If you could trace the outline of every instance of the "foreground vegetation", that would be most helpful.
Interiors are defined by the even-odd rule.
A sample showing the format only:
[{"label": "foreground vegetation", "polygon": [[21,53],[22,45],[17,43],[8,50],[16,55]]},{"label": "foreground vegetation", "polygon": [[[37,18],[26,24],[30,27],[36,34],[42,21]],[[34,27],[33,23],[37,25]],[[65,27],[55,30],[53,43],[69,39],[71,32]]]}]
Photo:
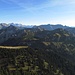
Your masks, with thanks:
[{"label": "foreground vegetation", "polygon": [[55,53],[51,51],[39,50],[35,49],[35,50],[29,47],[24,48],[20,48],[14,49],[15,48],[10,49],[10,47],[8,48],[7,46],[7,49],[4,45],[4,48],[0,48],[0,75],[73,75],[75,74],[74,69],[75,69],[75,65],[70,61],[66,59],[63,57],[62,57],[56,53]]}]

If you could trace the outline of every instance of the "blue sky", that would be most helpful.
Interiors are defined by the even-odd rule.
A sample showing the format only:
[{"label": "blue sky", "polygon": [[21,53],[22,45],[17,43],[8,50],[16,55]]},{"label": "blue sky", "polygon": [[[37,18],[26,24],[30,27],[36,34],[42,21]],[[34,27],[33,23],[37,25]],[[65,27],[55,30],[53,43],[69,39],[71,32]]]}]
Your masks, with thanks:
[{"label": "blue sky", "polygon": [[69,26],[75,26],[75,0],[0,0],[0,23],[13,23],[11,22],[15,23],[19,23],[27,25],[33,25],[48,24],[61,24]]}]

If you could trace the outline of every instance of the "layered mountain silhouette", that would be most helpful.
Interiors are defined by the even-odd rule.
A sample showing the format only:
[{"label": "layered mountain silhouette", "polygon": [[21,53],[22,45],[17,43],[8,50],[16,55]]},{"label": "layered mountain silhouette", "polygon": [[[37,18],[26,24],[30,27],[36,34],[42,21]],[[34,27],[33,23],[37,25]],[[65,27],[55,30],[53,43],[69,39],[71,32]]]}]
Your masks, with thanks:
[{"label": "layered mountain silhouette", "polygon": [[32,28],[42,28],[46,30],[53,30],[59,28],[63,28],[64,29],[68,28],[68,26],[64,26],[60,24],[52,25],[53,24],[48,24],[46,25],[35,26]]},{"label": "layered mountain silhouette", "polygon": [[27,27],[21,28],[12,24],[7,27],[0,29],[0,74],[3,75],[75,75],[75,32],[74,28],[73,28],[66,26],[59,25],[59,24],[55,26],[56,25],[52,25],[48,24],[49,25],[34,26],[31,28],[25,28]]}]

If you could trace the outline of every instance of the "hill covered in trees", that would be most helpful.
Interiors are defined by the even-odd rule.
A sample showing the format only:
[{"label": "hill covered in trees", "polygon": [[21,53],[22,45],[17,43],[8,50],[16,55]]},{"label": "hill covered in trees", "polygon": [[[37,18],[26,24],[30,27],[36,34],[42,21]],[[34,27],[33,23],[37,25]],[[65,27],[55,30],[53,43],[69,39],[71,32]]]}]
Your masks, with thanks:
[{"label": "hill covered in trees", "polygon": [[5,47],[6,48],[0,48],[0,74],[3,75],[74,75],[75,73],[74,68],[75,70],[75,64],[71,61],[66,58],[62,55],[58,54],[57,53],[50,50],[51,51],[42,49],[41,50],[35,49],[35,50],[29,47],[23,48],[14,49],[9,47],[9,49]]}]

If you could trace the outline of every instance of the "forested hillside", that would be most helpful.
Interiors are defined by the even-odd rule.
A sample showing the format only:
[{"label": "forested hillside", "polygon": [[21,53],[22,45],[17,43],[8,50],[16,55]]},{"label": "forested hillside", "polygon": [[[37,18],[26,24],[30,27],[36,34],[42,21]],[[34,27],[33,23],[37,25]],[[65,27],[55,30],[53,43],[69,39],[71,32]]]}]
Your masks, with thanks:
[{"label": "forested hillside", "polygon": [[21,48],[15,49],[8,47],[10,48],[0,48],[0,74],[3,75],[74,75],[75,73],[75,64],[71,61],[67,59],[59,54],[55,53],[57,52],[50,51],[46,50],[48,51],[41,49],[42,50],[35,49],[35,50],[31,48],[26,46],[26,48]]}]

